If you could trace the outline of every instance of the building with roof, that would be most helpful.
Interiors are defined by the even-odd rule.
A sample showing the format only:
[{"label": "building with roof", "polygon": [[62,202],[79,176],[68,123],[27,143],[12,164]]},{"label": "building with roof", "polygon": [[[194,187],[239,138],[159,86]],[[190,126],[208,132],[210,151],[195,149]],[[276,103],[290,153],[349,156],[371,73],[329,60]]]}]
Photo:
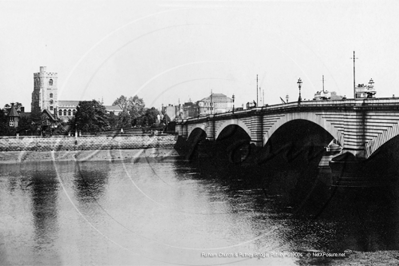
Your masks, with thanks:
[{"label": "building with roof", "polygon": [[57,102],[58,96],[57,77],[57,73],[53,72],[47,72],[45,66],[40,66],[40,72],[34,74],[34,89],[32,93],[31,112],[40,112],[45,109],[47,109],[51,112],[53,112],[58,103]]},{"label": "building with roof", "polygon": [[233,99],[221,93],[211,93],[211,95],[197,102],[199,113],[201,115],[203,115],[215,113],[219,113],[232,111],[233,107]]},{"label": "building with roof", "polygon": [[20,117],[20,116],[13,102],[8,112],[7,117],[7,121],[10,127],[18,128],[18,124]]},{"label": "building with roof", "polygon": [[163,114],[168,116],[171,121],[176,120],[174,119],[179,118],[180,112],[181,107],[177,105],[175,106],[171,104],[166,105],[168,106],[162,106],[162,112]]},{"label": "building with roof", "polygon": [[65,122],[73,118],[77,110],[77,106],[78,106],[80,101],[74,100],[59,100],[58,102],[58,106],[56,107],[57,111],[56,112],[56,117]]},{"label": "building with roof", "polygon": [[40,66],[40,72],[34,74],[34,89],[32,95],[31,112],[38,113],[48,110],[48,113],[51,114],[53,119],[60,119],[63,121],[67,121],[75,115],[76,111],[76,107],[79,103],[79,101],[71,100],[58,100],[58,88],[57,84],[58,78],[56,72],[47,72],[45,66]]},{"label": "building with roof", "polygon": [[183,112],[182,116],[184,116],[181,118],[187,119],[185,118],[195,117],[199,115],[199,108],[197,103],[194,103],[190,101],[183,104],[182,108]]},{"label": "building with roof", "polygon": [[104,105],[104,106],[106,109],[107,114],[113,113],[114,115],[118,115],[123,111],[119,106],[115,105]]},{"label": "building with roof", "polygon": [[162,112],[168,115],[171,120],[180,119],[185,119],[193,117],[197,117],[201,115],[206,115],[218,113],[228,112],[233,110],[233,99],[221,93],[211,93],[211,95],[200,100],[196,102],[189,101],[181,105],[181,104],[175,106],[170,104],[162,107]]},{"label": "building with roof", "polygon": [[53,115],[48,109],[44,109],[41,114],[41,131],[43,135],[46,135],[46,132],[51,135],[53,130],[53,129],[57,127],[57,123],[58,119],[57,120],[56,115]]},{"label": "building with roof", "polygon": [[5,104],[4,109],[6,116],[10,112],[12,104],[15,108],[18,113],[18,114],[25,113],[25,109],[23,105],[21,104],[23,103],[16,102],[15,103],[7,104]]},{"label": "building with roof", "polygon": [[[31,112],[41,113],[45,110],[48,110],[48,113],[52,115],[52,119],[58,119],[64,122],[66,122],[74,117],[75,114],[80,101],[76,100],[58,100],[57,73],[53,72],[47,72],[45,66],[40,66],[40,72],[34,74],[34,89],[32,93]],[[105,106],[108,114],[112,112],[117,116],[123,110],[118,106],[110,106]]]}]

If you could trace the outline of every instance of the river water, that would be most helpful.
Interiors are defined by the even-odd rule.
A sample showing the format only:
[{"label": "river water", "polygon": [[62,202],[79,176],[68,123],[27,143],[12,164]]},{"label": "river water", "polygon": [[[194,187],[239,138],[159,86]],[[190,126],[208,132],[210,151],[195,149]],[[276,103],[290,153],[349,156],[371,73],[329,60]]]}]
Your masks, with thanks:
[{"label": "river water", "polygon": [[0,169],[0,265],[210,265],[223,264],[246,265],[297,265],[311,263],[321,265],[344,262],[345,258],[331,259],[312,258],[312,254],[317,251],[341,254],[346,250],[366,251],[399,249],[397,198],[395,192],[386,188],[371,188],[335,190],[315,181],[310,185],[300,186],[300,175],[289,169],[280,168],[278,173],[249,173],[248,169],[230,168],[217,168],[212,163],[192,164],[176,157],[172,151],[165,156],[156,156],[158,151],[151,149],[144,152],[138,160],[86,162],[34,162],[19,164],[2,164]]}]

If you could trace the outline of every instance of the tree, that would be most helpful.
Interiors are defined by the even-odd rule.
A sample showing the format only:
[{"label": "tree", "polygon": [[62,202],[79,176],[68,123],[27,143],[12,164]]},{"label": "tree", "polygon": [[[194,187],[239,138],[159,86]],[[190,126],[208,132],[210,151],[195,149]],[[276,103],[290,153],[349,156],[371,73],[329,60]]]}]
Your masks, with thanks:
[{"label": "tree", "polygon": [[118,127],[121,128],[130,128],[132,126],[131,122],[131,118],[130,114],[126,111],[122,111],[118,116]]},{"label": "tree", "polygon": [[[122,110],[122,112],[128,112],[130,115],[130,119],[133,121],[144,114],[145,112],[145,104],[142,98],[140,98],[136,95],[132,97],[127,98],[126,96],[122,95],[116,99],[113,103],[113,105],[119,106]],[[124,114],[123,117],[127,118],[127,114]]]},{"label": "tree", "polygon": [[21,114],[18,124],[18,132],[23,133],[21,134],[31,132],[32,119],[30,115],[28,116],[22,116]]},{"label": "tree", "polygon": [[136,94],[134,97],[130,97],[129,100],[129,108],[128,110],[130,114],[132,119],[135,119],[143,115],[145,110],[145,104],[142,98],[139,98]]},{"label": "tree", "polygon": [[41,120],[41,112],[37,110],[32,110],[30,117],[32,121],[31,124],[31,131],[33,134],[34,135],[38,134],[38,133],[40,130],[42,121]]},{"label": "tree", "polygon": [[111,128],[112,129],[116,129],[118,126],[118,116],[116,115],[112,112],[108,115],[108,122]]},{"label": "tree", "polygon": [[105,107],[96,100],[90,101],[81,101],[77,107],[77,111],[75,115],[75,124],[78,130],[82,130],[84,132],[97,133],[97,132],[106,130],[109,126]]},{"label": "tree", "polygon": [[158,115],[161,113],[155,108],[153,107],[149,109],[146,109],[145,113],[142,119],[142,125],[145,126],[151,126],[155,125],[157,126],[160,122],[158,118]]},{"label": "tree", "polygon": [[4,110],[0,109],[0,135],[7,135],[8,129],[7,121],[7,117]]},{"label": "tree", "polygon": [[123,95],[122,95],[116,99],[113,103],[112,105],[115,106],[119,106],[122,110],[123,111],[127,111],[129,107],[129,102],[128,98]]}]

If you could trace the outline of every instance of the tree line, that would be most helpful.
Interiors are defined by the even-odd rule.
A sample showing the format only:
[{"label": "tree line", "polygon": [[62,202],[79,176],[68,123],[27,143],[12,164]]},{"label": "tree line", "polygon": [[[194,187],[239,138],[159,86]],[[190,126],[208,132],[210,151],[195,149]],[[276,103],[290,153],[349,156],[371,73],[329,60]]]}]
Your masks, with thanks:
[{"label": "tree line", "polygon": [[[57,121],[57,128],[53,130],[57,134],[65,134],[69,131],[73,132],[77,130],[82,132],[93,133],[104,131],[126,129],[134,127],[157,128],[163,127],[171,121],[168,116],[154,107],[146,108],[143,99],[136,95],[132,97],[127,97],[122,95],[113,102],[113,106],[118,106],[121,110],[119,114],[112,112],[107,112],[106,108],[103,104],[96,100],[88,101],[80,101],[76,109],[75,116],[67,122]],[[36,135],[40,134],[41,114],[30,113],[30,116],[21,116],[19,120],[19,124],[17,128],[10,127],[7,121],[7,117],[4,110],[0,110],[0,135],[14,135],[18,132],[22,134]]]}]

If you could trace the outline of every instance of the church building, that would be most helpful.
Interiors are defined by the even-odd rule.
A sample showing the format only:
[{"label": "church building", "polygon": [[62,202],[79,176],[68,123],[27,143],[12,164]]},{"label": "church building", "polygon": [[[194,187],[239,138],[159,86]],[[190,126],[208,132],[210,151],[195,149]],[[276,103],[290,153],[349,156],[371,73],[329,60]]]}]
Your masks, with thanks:
[{"label": "church building", "polygon": [[42,112],[46,109],[54,118],[58,118],[65,122],[74,116],[76,112],[76,107],[79,103],[79,101],[63,100],[58,100],[58,80],[57,73],[53,72],[47,72],[45,66],[40,66],[40,72],[34,74],[34,89],[32,95],[31,112]]},{"label": "church building", "polygon": [[34,89],[32,93],[31,112],[35,112],[37,113],[42,111],[46,109],[53,113],[57,105],[58,94],[57,81],[57,73],[51,72],[47,72],[45,66],[40,66],[40,72],[34,74]]},{"label": "church building", "polygon": [[[31,112],[41,113],[45,110],[52,115],[53,119],[58,119],[66,123],[69,119],[73,118],[77,110],[76,106],[77,107],[80,101],[74,100],[58,100],[58,80],[57,73],[53,72],[47,72],[45,66],[40,66],[40,72],[34,74],[34,89],[32,93]],[[108,113],[112,112],[117,116],[122,110],[117,106],[105,106]]]}]

